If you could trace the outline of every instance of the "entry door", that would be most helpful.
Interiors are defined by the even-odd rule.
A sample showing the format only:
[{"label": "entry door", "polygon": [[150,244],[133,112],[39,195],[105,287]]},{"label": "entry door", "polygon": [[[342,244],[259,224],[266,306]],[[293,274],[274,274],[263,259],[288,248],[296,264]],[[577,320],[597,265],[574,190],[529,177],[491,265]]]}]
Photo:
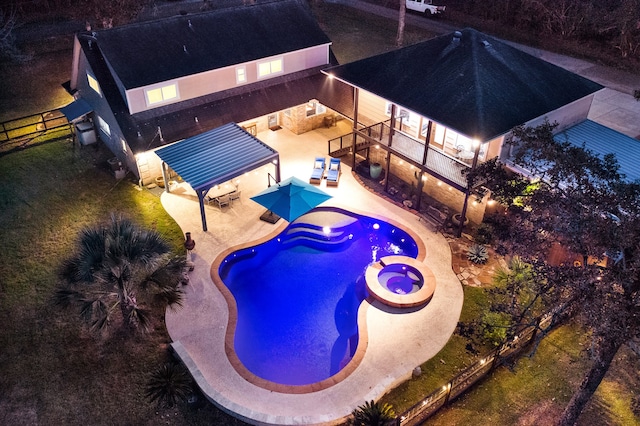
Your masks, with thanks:
[{"label": "entry door", "polygon": [[278,119],[277,114],[272,114],[268,116],[268,126],[270,129],[278,127]]}]

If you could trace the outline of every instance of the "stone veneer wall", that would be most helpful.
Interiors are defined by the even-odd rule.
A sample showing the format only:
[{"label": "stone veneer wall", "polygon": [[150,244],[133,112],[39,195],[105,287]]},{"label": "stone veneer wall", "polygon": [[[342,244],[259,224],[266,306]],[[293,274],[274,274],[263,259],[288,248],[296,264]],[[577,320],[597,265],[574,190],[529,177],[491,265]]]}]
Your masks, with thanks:
[{"label": "stone veneer wall", "polygon": [[[464,202],[464,193],[457,190],[433,176],[425,173],[426,179],[423,186],[423,193],[448,207],[453,212],[457,213],[461,212]],[[406,194],[407,199],[412,199],[413,203],[417,198],[417,175],[418,169],[413,166],[406,163],[397,157],[392,155],[390,173],[405,182],[406,186],[402,188],[396,188],[402,194]],[[479,224],[483,221],[489,198],[489,194],[487,194],[480,203],[476,201],[476,196],[469,196],[466,216],[472,223]],[[381,164],[386,171],[386,151],[381,149],[370,148],[370,162],[377,162]],[[421,203],[427,203],[426,198],[422,197]]]},{"label": "stone veneer wall", "polygon": [[334,111],[327,108],[325,113],[318,114],[308,117],[306,115],[306,104],[302,104],[288,109],[289,113],[285,113],[284,111],[279,112],[279,121],[281,125],[295,134],[299,135],[323,126],[325,125],[325,117],[332,117],[336,115]]}]

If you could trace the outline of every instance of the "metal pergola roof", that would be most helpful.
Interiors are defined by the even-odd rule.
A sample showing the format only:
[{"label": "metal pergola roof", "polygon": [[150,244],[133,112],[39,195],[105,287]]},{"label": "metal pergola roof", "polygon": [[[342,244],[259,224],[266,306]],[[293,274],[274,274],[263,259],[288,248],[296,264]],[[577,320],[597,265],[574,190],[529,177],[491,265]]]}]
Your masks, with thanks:
[{"label": "metal pergola roof", "polygon": [[636,181],[640,181],[640,170],[637,165],[640,163],[640,141],[617,131],[590,120],[585,120],[555,135],[555,140],[562,142],[568,142],[575,146],[582,147],[588,149],[601,158],[608,154],[614,155],[620,167],[619,171],[624,174],[627,181],[631,182]]},{"label": "metal pergola roof", "polygon": [[[279,153],[246,131],[235,123],[229,123],[222,126],[164,147],[158,149],[154,152],[186,182],[195,190],[199,200],[203,226],[203,231],[207,230],[204,206],[204,197],[211,187],[230,180],[252,170],[273,162],[276,166],[276,179],[279,180]],[[169,190],[168,185],[164,187]]]}]

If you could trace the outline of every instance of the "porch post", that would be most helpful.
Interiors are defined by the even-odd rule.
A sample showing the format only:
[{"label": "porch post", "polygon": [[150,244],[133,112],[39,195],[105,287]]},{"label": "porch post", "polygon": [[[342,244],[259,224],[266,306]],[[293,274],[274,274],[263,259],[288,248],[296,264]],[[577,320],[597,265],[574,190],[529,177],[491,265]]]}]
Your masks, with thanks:
[{"label": "porch post", "polygon": [[[390,166],[391,152],[392,141],[395,127],[395,116],[396,106],[392,102],[391,107],[391,112],[390,129],[389,133],[388,140],[386,155],[386,164],[385,185],[384,189],[386,193],[388,191],[389,183]],[[381,134],[383,128],[381,126]]]},{"label": "porch post", "polygon": [[352,167],[354,171],[356,167],[356,132],[358,124],[358,109],[359,89],[356,87],[354,91],[354,115],[353,122],[352,145]]},{"label": "porch post", "polygon": [[[427,133],[425,137],[425,147],[423,155],[422,165],[426,167],[428,153],[431,137],[432,126],[432,122],[430,119],[428,122]],[[424,186],[423,180],[424,170],[422,170],[419,176],[418,189],[418,198],[416,204],[416,210],[418,211],[420,210],[423,186]]]},{"label": "porch post", "polygon": [[460,223],[458,228],[456,231],[456,237],[461,237],[462,231],[464,227],[464,223],[466,220],[466,214],[469,196],[470,194],[470,190],[468,187],[465,192],[465,195],[464,202],[460,217]]},{"label": "porch post", "polygon": [[170,193],[169,185],[168,183],[169,179],[168,179],[166,171],[166,163],[163,161],[161,164],[161,171],[164,183],[164,191],[168,193]]},{"label": "porch post", "polygon": [[280,182],[281,180],[281,172],[279,156],[278,154],[277,158],[276,171],[275,169],[276,174],[276,178],[277,182]]},{"label": "porch post", "polygon": [[[461,212],[459,229],[456,232],[456,236],[460,237],[464,227],[464,223],[466,220],[466,214],[468,202],[469,197],[472,189],[470,184],[468,181],[467,186],[465,193],[465,197],[462,211]],[[479,141],[475,147],[474,155],[472,163],[471,170],[474,170],[477,166],[479,154],[481,144]]]},{"label": "porch post", "polygon": [[202,224],[203,231],[207,232],[206,213],[205,215],[204,201],[205,191],[199,190],[197,191],[196,191],[199,201],[199,202]]},{"label": "porch post", "polygon": [[480,148],[482,144],[483,143],[478,142],[476,147],[475,148],[474,155],[471,168],[472,168],[472,170],[476,168],[478,160]]}]

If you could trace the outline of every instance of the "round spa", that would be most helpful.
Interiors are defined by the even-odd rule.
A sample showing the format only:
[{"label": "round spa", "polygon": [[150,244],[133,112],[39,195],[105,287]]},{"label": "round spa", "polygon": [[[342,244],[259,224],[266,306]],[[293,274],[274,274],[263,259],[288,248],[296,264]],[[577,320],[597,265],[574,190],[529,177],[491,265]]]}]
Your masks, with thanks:
[{"label": "round spa", "polygon": [[435,290],[435,277],[432,271],[425,265],[413,258],[405,256],[387,256],[368,266],[365,275],[368,292],[377,300],[387,305],[400,308],[421,306],[427,303],[431,298]]}]

